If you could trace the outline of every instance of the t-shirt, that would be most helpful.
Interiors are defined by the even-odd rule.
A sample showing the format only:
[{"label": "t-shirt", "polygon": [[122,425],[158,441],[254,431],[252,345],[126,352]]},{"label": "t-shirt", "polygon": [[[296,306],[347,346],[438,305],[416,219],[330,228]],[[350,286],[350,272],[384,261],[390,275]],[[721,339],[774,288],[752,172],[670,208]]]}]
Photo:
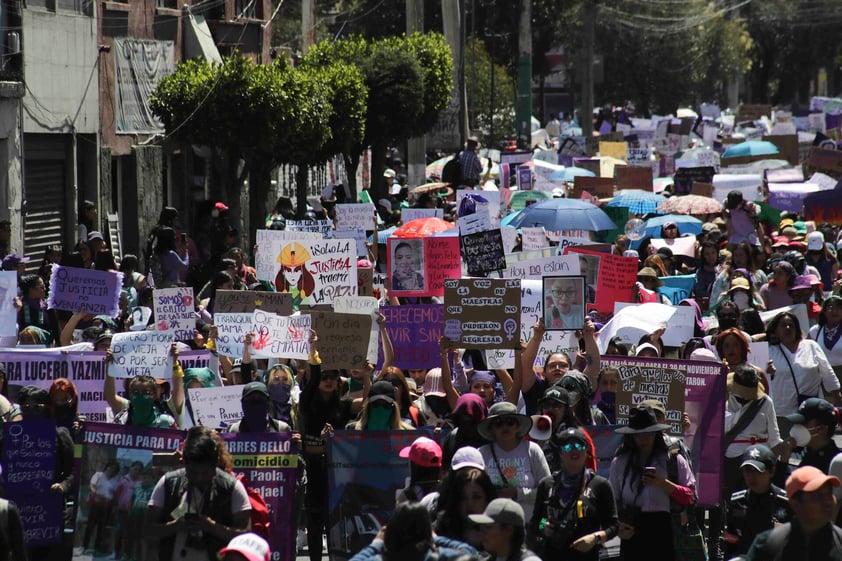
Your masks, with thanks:
[{"label": "t-shirt", "polygon": [[103,472],[96,472],[91,480],[91,484],[95,486],[97,496],[102,499],[111,500],[114,498],[119,480],[117,476],[109,479]]},{"label": "t-shirt", "polygon": [[[502,487],[507,485],[517,489],[517,500],[523,508],[526,520],[530,520],[534,506],[536,489],[541,480],[550,475],[549,467],[543,452],[537,443],[530,441],[523,440],[512,450],[507,451],[494,444],[488,444],[478,448],[486,464],[486,471],[495,486]],[[501,474],[505,477],[505,484]]]}]

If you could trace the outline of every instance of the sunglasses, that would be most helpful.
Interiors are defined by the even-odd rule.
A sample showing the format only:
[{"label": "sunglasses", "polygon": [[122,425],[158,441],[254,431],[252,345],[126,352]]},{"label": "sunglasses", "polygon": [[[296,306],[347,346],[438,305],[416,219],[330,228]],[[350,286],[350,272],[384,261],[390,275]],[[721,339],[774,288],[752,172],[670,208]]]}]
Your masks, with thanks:
[{"label": "sunglasses", "polygon": [[338,380],[339,377],[338,374],[332,373],[325,373],[321,375],[321,380]]},{"label": "sunglasses", "polygon": [[492,424],[494,427],[507,426],[513,426],[517,425],[517,419],[513,417],[505,417],[503,418],[495,419]]},{"label": "sunglasses", "polygon": [[586,445],[580,442],[567,442],[561,446],[562,453],[563,452],[569,453],[574,451],[579,452],[583,452],[587,449]]}]

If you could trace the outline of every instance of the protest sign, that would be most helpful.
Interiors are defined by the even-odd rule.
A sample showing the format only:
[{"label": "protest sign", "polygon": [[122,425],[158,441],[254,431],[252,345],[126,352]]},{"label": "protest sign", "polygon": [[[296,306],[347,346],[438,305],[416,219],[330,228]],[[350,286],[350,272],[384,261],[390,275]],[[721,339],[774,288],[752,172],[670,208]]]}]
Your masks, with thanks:
[{"label": "protest sign", "polygon": [[17,336],[17,310],[14,304],[17,293],[17,282],[18,280],[16,271],[0,271],[0,336]]},{"label": "protest sign", "polygon": [[[547,162],[537,158],[533,158],[532,165],[532,189],[538,191],[551,192],[560,186],[558,182],[550,181],[549,178],[554,172],[563,170],[564,166]],[[524,166],[522,166],[518,168],[518,173]]]},{"label": "protest sign", "polygon": [[[336,296],[352,296],[357,294],[357,266],[356,248],[352,240],[303,240],[295,241],[281,240],[272,238],[260,246],[259,254],[263,256],[257,262],[257,274],[259,279],[274,281],[277,291],[291,293],[293,300],[293,305],[296,309],[302,306],[329,305]],[[271,259],[263,259],[268,254]]]},{"label": "protest sign", "polygon": [[234,472],[238,475],[242,474],[249,487],[261,495],[267,504],[269,512],[269,542],[271,553],[270,561],[293,561],[296,557],[295,537],[297,526],[297,509],[299,502],[295,499],[298,480],[298,455],[290,433],[250,433],[222,433],[222,437],[231,456]]},{"label": "protest sign", "polygon": [[158,331],[172,331],[174,339],[179,341],[190,340],[194,339],[195,319],[195,307],[192,287],[178,287],[174,288],[158,289],[153,290],[153,302],[156,325]]},{"label": "protest sign", "polygon": [[662,340],[665,346],[679,347],[692,337],[694,333],[695,320],[694,309],[688,306],[671,306],[654,302],[639,304],[616,302],[614,309],[614,317],[604,325],[597,337],[597,341],[602,353],[607,349],[608,341],[613,337],[618,336],[623,343],[631,345],[637,344],[642,335],[651,333],[658,329],[668,327],[662,336]]},{"label": "protest sign", "polygon": [[804,337],[807,336],[810,325],[808,317],[806,305],[802,304],[797,304],[789,306],[784,306],[771,310],[758,312],[762,321],[767,325],[773,318],[782,313],[786,312],[790,312],[798,318],[801,330]]},{"label": "protest sign", "polygon": [[53,265],[51,274],[49,294],[47,302],[50,309],[54,309],[77,312],[83,309],[88,313],[95,315],[106,315],[113,318],[119,314],[119,297],[122,286],[123,273],[117,272],[112,272]]},{"label": "protest sign", "polygon": [[346,431],[337,431],[327,442],[328,482],[328,524],[327,539],[332,561],[347,561],[375,538],[382,525],[381,520],[388,520],[396,505],[396,492],[405,486],[405,481],[409,474],[409,462],[399,456],[400,450],[411,445],[418,436],[433,436],[419,431]]},{"label": "protest sign", "polygon": [[693,183],[712,183],[715,175],[715,168],[712,166],[704,166],[702,167],[683,167],[676,170],[673,177],[676,193],[680,195],[685,194],[691,194]]},{"label": "protest sign", "polygon": [[518,347],[520,340],[520,307],[521,302],[520,279],[451,279],[445,282],[445,319],[444,336],[450,340],[452,346],[459,348],[496,349]]},{"label": "protest sign", "polygon": [[551,276],[542,278],[542,304],[545,328],[549,330],[579,330],[584,326],[585,306],[585,276]]},{"label": "protest sign", "polygon": [[733,190],[741,191],[745,201],[756,201],[763,200],[762,188],[763,180],[761,175],[757,174],[744,173],[742,174],[716,174],[713,179],[714,191],[714,198],[720,202],[725,200],[729,192]]},{"label": "protest sign", "polygon": [[357,297],[342,297],[338,298],[334,301],[333,308],[334,312],[341,313],[368,315],[373,319],[370,330],[367,359],[371,364],[376,364],[378,356],[379,340],[379,326],[377,322],[379,310],[379,302],[377,298],[356,296]]},{"label": "protest sign", "polygon": [[598,198],[606,198],[613,197],[614,189],[614,179],[611,177],[596,177],[576,176],[574,179],[573,190],[569,197],[579,199],[584,191],[585,191]]},{"label": "protest sign", "polygon": [[558,275],[576,275],[580,273],[580,265],[579,260],[576,256],[562,255],[545,258],[531,259],[523,261],[518,261],[513,257],[519,254],[509,254],[507,261],[509,264],[506,269],[502,271],[501,278],[539,279],[545,276]]},{"label": "protest sign", "polygon": [[594,242],[588,238],[579,237],[563,236],[559,236],[558,239],[557,251],[559,255],[564,255],[564,250],[568,247],[573,247],[593,244]]},{"label": "protest sign", "polygon": [[[578,340],[575,335],[575,331],[545,331],[532,367],[538,370],[543,369],[547,359],[551,354],[562,353],[568,356],[575,356],[579,349]],[[489,369],[505,368],[512,369],[515,365],[515,349],[496,349],[484,351]],[[524,333],[527,328],[523,327]]]},{"label": "protest sign", "polygon": [[651,245],[657,249],[664,247],[666,247],[670,249],[674,255],[679,255],[691,258],[695,258],[696,239],[696,235],[681,236],[683,237],[669,239],[659,238],[652,238],[650,241]]},{"label": "protest sign", "polygon": [[219,353],[226,356],[238,358],[243,356],[246,334],[253,331],[252,321],[253,313],[240,312],[242,313],[228,313],[214,314],[214,324],[217,328],[218,332],[218,336],[216,342],[217,349]]},{"label": "protest sign", "polygon": [[[602,356],[601,361],[602,368],[609,367],[631,369],[638,368],[648,372],[652,379],[684,378],[684,409],[691,421],[690,428],[684,431],[684,441],[690,451],[695,472],[699,505],[712,506],[720,504],[721,484],[726,375],[727,369],[718,362],[686,361],[609,356]],[[671,425],[675,422],[667,411]]]},{"label": "protest sign", "polygon": [[435,217],[438,218],[443,219],[443,209],[437,208],[408,208],[404,209],[401,209],[401,218],[403,223],[405,224],[412,220],[423,218]]},{"label": "protest sign", "polygon": [[277,248],[282,246],[283,242],[290,241],[313,240],[320,240],[323,238],[317,233],[296,232],[284,230],[262,230],[258,229],[256,232],[256,241],[257,249],[255,255],[255,268],[258,279],[274,281],[278,268],[276,261],[278,255],[270,250],[273,246]]},{"label": "protest sign", "polygon": [[374,230],[375,224],[375,209],[374,205],[367,203],[354,203],[350,204],[338,204],[335,206],[336,218],[336,226],[337,230],[360,230],[365,231],[370,230]]},{"label": "protest sign", "polygon": [[615,182],[618,189],[637,189],[652,193],[653,185],[653,175],[651,166],[615,166]]},{"label": "protest sign", "polygon": [[806,164],[809,169],[824,172],[833,177],[837,178],[842,176],[842,151],[831,149],[826,149],[813,146],[810,150]]},{"label": "protest sign", "polygon": [[819,185],[808,183],[795,184],[789,183],[784,184],[768,184],[769,198],[769,205],[779,210],[800,213],[806,197],[813,193],[820,192]]},{"label": "protest sign", "polygon": [[[444,307],[438,303],[427,305],[413,305],[387,306],[381,307],[380,312],[386,317],[386,329],[393,346],[394,364],[405,371],[409,369],[428,369],[440,365],[440,358],[438,341],[442,334],[444,322]],[[383,359],[381,351],[377,364],[378,368],[382,367]]]},{"label": "protest sign", "polygon": [[217,375],[216,383],[221,384],[221,379],[219,379],[219,373],[218,356],[205,348],[200,350],[179,351],[179,362],[183,369],[194,368],[209,368],[213,373]]},{"label": "protest sign", "polygon": [[633,363],[619,367],[619,377],[620,383],[616,393],[616,410],[617,424],[624,425],[628,424],[630,409],[637,407],[640,402],[651,399],[661,402],[666,407],[666,422],[670,427],[667,432],[675,436],[683,435],[682,419],[685,406],[684,402],[685,384],[686,380],[684,370],[677,370],[676,364],[669,364],[659,361],[653,365],[645,362]]},{"label": "protest sign", "polygon": [[455,236],[433,236],[424,239],[424,248],[426,268],[426,296],[442,297],[444,293],[444,281],[451,278],[460,278],[462,274],[462,266],[460,254],[459,238]]},{"label": "protest sign", "polygon": [[108,375],[117,378],[130,378],[140,375],[147,375],[152,377],[169,379],[172,373],[173,363],[171,348],[174,340],[171,332],[145,331],[115,333],[112,339],[111,348],[113,358],[108,364]]},{"label": "protest sign", "polygon": [[805,217],[809,220],[813,220],[816,224],[827,223],[837,225],[842,224],[842,190],[835,190],[821,191],[807,195],[803,201]]},{"label": "protest sign", "polygon": [[342,239],[351,240],[355,242],[357,256],[363,258],[368,258],[368,238],[365,230],[336,230],[335,235],[335,239]]},{"label": "protest sign", "polygon": [[328,239],[333,237],[333,220],[304,220],[300,221],[296,220],[286,220],[286,230],[291,232],[308,233],[318,234],[322,239]]},{"label": "protest sign", "polygon": [[695,195],[707,197],[714,197],[715,187],[712,183],[694,182],[693,181],[690,194]]},{"label": "protest sign", "polygon": [[499,228],[470,234],[460,237],[461,247],[467,270],[469,275],[480,276],[486,273],[506,269],[506,260],[503,245],[502,235]]},{"label": "protest sign", "polygon": [[696,278],[693,273],[688,275],[676,275],[658,278],[665,284],[658,289],[659,294],[666,296],[669,298],[673,305],[677,305],[684,299],[690,298],[692,290],[696,283]]},{"label": "protest sign", "polygon": [[260,310],[254,310],[252,317],[252,326],[255,334],[250,348],[252,356],[256,358],[286,358],[307,360],[310,352],[309,340],[311,325],[311,317],[306,314],[291,316],[280,316]]},{"label": "protest sign", "polygon": [[607,254],[573,247],[565,250],[567,255],[571,254],[597,256],[600,260],[598,265],[597,280],[593,308],[602,313],[608,313],[613,312],[615,302],[627,302],[632,300],[633,296],[632,288],[635,284],[637,276],[637,258]]},{"label": "protest sign", "polygon": [[[809,178],[807,182],[813,184],[818,185],[820,191],[831,190],[835,189],[839,181],[821,172],[814,172]],[[799,183],[804,181],[802,175],[800,180],[793,182]],[[768,178],[768,172],[767,175],[767,182],[770,182]],[[779,183],[784,181],[774,181]]]},{"label": "protest sign", "polygon": [[78,413],[91,421],[106,421],[105,409],[108,405],[104,398],[103,391],[106,372],[105,352],[69,352],[60,347],[47,349],[27,350],[12,349],[0,351],[0,363],[5,369],[10,398],[14,399],[21,387],[32,384],[47,391],[55,379],[60,377],[69,378],[76,386],[79,399]]},{"label": "protest sign", "polygon": [[[457,208],[459,208],[463,200],[470,194],[476,202],[476,214],[483,212],[488,216],[490,226],[495,228],[500,226],[501,199],[501,193],[498,191],[474,191],[458,190],[456,193]],[[479,198],[485,199],[485,202],[478,201]],[[465,234],[470,232],[461,232]]]},{"label": "protest sign", "polygon": [[502,226],[500,229],[503,240],[504,249],[507,254],[511,253],[517,244],[517,229],[509,226]]},{"label": "protest sign", "polygon": [[[29,547],[60,543],[63,535],[63,516],[64,502],[62,494],[51,491],[51,486],[55,481],[57,450],[56,421],[39,419],[3,423],[2,481],[5,492],[4,498],[15,503],[20,513],[25,543]],[[5,527],[2,531],[8,535],[8,531]]]},{"label": "protest sign", "polygon": [[549,244],[544,227],[524,227],[522,230],[522,248],[525,250],[540,249],[549,247]]},{"label": "protest sign", "polygon": [[236,421],[241,419],[243,415],[241,401],[243,385],[204,388],[187,388],[188,409],[194,425],[200,425],[213,428],[226,427]]},{"label": "protest sign", "polygon": [[221,313],[251,313],[258,308],[264,311],[284,316],[293,314],[292,297],[289,293],[239,290],[217,290],[214,302],[214,318]]},{"label": "protest sign", "polygon": [[493,228],[488,211],[486,203],[476,203],[476,212],[474,213],[458,217],[457,225],[461,236],[490,230]]},{"label": "protest sign", "polygon": [[626,159],[628,151],[628,144],[625,142],[611,142],[599,141],[599,154],[602,156],[606,156],[622,160]]},{"label": "protest sign", "polygon": [[517,186],[519,190],[524,191],[532,190],[532,182],[533,176],[531,167],[525,166],[519,166],[517,170]]},{"label": "protest sign", "polygon": [[312,321],[312,329],[317,333],[319,340],[317,346],[322,363],[322,370],[337,369],[364,368],[367,356],[372,319],[371,315],[327,312],[320,311],[311,313]]},{"label": "protest sign", "polygon": [[[373,289],[373,283],[374,271],[370,268],[360,267],[357,272],[358,278],[358,296],[371,296],[374,294]],[[379,297],[379,294],[374,297]]]},{"label": "protest sign", "polygon": [[422,296],[427,294],[426,289],[424,239],[407,239],[390,237],[387,241],[387,268],[389,272],[390,286],[390,294],[401,296]]}]

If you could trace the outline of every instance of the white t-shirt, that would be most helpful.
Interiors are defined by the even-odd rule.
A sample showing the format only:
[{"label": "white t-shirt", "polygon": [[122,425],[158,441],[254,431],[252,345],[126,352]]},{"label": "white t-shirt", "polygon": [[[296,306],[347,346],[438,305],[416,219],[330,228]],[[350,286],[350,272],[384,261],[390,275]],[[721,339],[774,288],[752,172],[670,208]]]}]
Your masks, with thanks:
[{"label": "white t-shirt", "polygon": [[96,488],[96,495],[107,500],[113,500],[119,480],[119,476],[117,475],[110,479],[102,472],[96,472],[91,479],[91,484]]},{"label": "white t-shirt", "polygon": [[[791,353],[784,345],[769,345],[769,355],[774,364],[776,370],[774,378],[770,382],[770,392],[777,416],[785,416],[796,413],[798,406],[797,393],[814,396],[822,396],[822,389],[827,392],[840,389],[840,384],[824,352],[816,342],[810,339],[801,339],[795,353]],[[790,366],[795,370],[795,379],[798,388],[797,392]]]},{"label": "white t-shirt", "polygon": [[824,337],[825,333],[824,328],[817,325],[815,325],[810,328],[809,333],[810,338],[816,341],[819,346],[825,353],[829,361],[832,366],[842,365],[842,337],[839,338],[834,346],[830,349],[827,348],[825,344]]}]

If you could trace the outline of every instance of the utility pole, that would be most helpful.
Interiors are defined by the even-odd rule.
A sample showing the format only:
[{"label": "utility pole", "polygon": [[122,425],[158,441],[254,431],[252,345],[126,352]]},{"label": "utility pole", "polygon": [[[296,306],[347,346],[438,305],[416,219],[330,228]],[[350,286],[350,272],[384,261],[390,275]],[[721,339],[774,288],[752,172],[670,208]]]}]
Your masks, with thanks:
[{"label": "utility pole", "polygon": [[519,37],[518,44],[519,52],[518,65],[519,69],[516,102],[516,128],[518,136],[518,144],[520,148],[528,148],[531,144],[532,92],[532,37],[531,30],[532,0],[522,0],[522,5],[519,29]]},{"label": "utility pole", "polygon": [[302,54],[306,54],[310,47],[315,44],[316,40],[317,10],[316,0],[302,0]]},{"label": "utility pole", "polygon": [[[407,181],[408,185],[415,186],[424,183],[426,175],[426,146],[425,137],[423,136],[409,139],[407,143],[407,155],[406,159],[407,169]],[[416,32],[423,32],[424,22],[424,0],[406,0],[406,31],[407,35],[411,35]]]},{"label": "utility pole", "polygon": [[594,86],[594,73],[593,69],[594,55],[596,7],[596,0],[584,0],[583,4],[584,34],[585,43],[584,52],[580,58],[582,83],[581,114],[578,118],[585,138],[589,138],[593,132]]}]

